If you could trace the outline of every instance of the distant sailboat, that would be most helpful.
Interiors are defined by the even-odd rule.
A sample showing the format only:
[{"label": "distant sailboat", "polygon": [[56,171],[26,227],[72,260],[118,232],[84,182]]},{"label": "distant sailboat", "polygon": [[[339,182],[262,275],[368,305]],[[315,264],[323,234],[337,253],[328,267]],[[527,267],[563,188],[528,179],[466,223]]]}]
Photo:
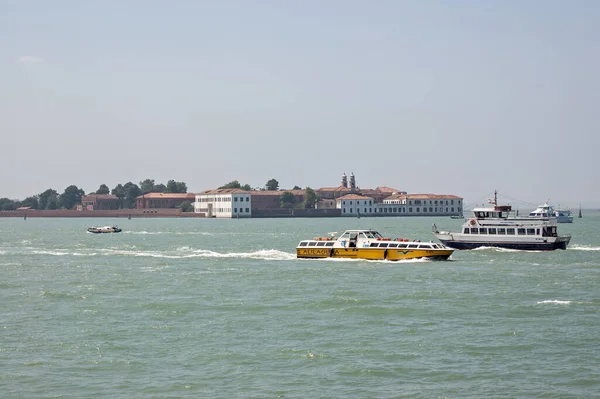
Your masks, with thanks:
[{"label": "distant sailboat", "polygon": [[579,209],[578,218],[582,218],[581,205],[580,205]]}]

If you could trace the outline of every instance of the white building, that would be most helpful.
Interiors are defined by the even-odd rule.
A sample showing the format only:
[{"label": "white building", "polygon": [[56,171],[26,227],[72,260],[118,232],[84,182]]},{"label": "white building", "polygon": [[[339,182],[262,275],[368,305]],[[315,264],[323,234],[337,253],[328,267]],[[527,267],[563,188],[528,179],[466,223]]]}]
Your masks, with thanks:
[{"label": "white building", "polygon": [[251,218],[251,194],[247,191],[239,189],[216,189],[214,190],[207,190],[200,193],[196,194],[194,205],[194,212],[199,213],[205,213],[206,217],[229,218]]},{"label": "white building", "polygon": [[463,214],[463,198],[453,195],[429,194],[394,194],[384,199],[382,204],[378,202],[376,212],[379,216],[383,216],[387,215],[392,216],[456,216]]},{"label": "white building", "polygon": [[375,205],[374,201],[372,198],[355,194],[347,194],[347,195],[340,197],[336,199],[336,208],[341,209],[341,216],[352,216],[371,215],[374,213]]}]

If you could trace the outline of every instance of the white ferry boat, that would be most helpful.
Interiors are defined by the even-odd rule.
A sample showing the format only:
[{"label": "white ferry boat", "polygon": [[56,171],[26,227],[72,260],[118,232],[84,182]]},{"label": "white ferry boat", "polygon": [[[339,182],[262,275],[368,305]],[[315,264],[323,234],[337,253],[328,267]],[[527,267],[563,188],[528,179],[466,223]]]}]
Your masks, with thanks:
[{"label": "white ferry boat", "polygon": [[522,250],[545,250],[566,249],[571,239],[570,235],[559,236],[557,230],[557,221],[555,217],[528,217],[520,218],[515,214],[510,205],[497,205],[497,192],[495,192],[492,206],[473,209],[473,218],[469,219],[463,224],[460,232],[439,231],[434,223],[433,233],[443,244],[456,249],[471,249],[485,246],[506,248]]},{"label": "white ferry boat", "polygon": [[302,240],[296,248],[297,258],[346,258],[372,260],[384,260],[395,261],[419,258],[429,258],[437,260],[447,260],[455,250],[439,243],[429,242],[421,242],[417,240],[410,240],[403,238],[385,238],[378,232],[374,230],[347,230],[335,239],[335,233],[330,233],[330,237],[316,237],[311,240]]},{"label": "white ferry boat", "polygon": [[558,223],[572,223],[573,221],[572,211],[568,210],[554,209],[556,210],[554,212]]},{"label": "white ferry boat", "polygon": [[573,223],[573,217],[570,210],[565,210],[555,209],[550,205],[546,201],[543,205],[539,205],[535,210],[529,213],[529,217],[534,218],[556,218],[557,223]]}]

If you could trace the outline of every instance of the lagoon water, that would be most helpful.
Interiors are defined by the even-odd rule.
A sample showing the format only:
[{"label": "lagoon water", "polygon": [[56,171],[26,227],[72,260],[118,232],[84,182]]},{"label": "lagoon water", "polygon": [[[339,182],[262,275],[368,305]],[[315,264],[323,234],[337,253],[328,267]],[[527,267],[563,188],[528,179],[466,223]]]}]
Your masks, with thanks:
[{"label": "lagoon water", "polygon": [[[600,212],[584,212],[584,218],[560,226],[558,231],[574,235],[568,251],[524,252],[488,248],[454,253],[448,262],[412,261],[395,263],[348,260],[296,260],[295,247],[300,239],[351,228],[375,228],[387,236],[435,240],[430,231],[433,221],[441,229],[457,229],[463,221],[448,218],[211,219],[0,219],[0,398],[587,398],[600,397]],[[122,234],[86,234],[86,227],[118,223]]]}]

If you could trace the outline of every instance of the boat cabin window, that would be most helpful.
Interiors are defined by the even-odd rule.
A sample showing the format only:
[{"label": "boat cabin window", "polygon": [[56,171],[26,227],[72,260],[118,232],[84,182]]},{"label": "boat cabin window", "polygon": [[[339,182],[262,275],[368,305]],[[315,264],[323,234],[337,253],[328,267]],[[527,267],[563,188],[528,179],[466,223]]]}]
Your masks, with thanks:
[{"label": "boat cabin window", "polygon": [[536,228],[528,228],[527,231],[527,235],[534,235],[536,234],[535,229]]},{"label": "boat cabin window", "polygon": [[388,247],[393,248],[399,247],[398,246],[398,244],[396,243],[390,243],[388,246]]},{"label": "boat cabin window", "polygon": [[506,229],[504,228],[498,228],[497,230],[497,234],[500,235],[505,235],[506,233]]},{"label": "boat cabin window", "polygon": [[432,246],[430,245],[425,244],[421,244],[420,246],[419,244],[419,248],[424,249],[432,249]]},{"label": "boat cabin window", "polygon": [[507,235],[515,235],[515,229],[513,228],[507,228],[506,231],[507,231]]},{"label": "boat cabin window", "polygon": [[371,242],[370,247],[378,247],[378,243],[372,243]]},{"label": "boat cabin window", "polygon": [[316,246],[317,243],[315,242],[310,242],[309,241],[308,246]]},{"label": "boat cabin window", "polygon": [[367,238],[377,238],[377,235],[370,231],[367,231],[363,233],[365,234]]},{"label": "boat cabin window", "polygon": [[332,241],[328,242],[326,244],[327,247],[332,247],[334,244],[334,242]]},{"label": "boat cabin window", "polygon": [[487,228],[480,228],[479,230],[479,234],[486,234],[488,233]]},{"label": "boat cabin window", "polygon": [[467,227],[466,226],[463,230],[464,235],[465,234],[469,234],[470,233],[470,229]]},{"label": "boat cabin window", "polygon": [[398,243],[398,248],[407,248],[408,246],[408,244],[404,244],[400,243],[399,245]]},{"label": "boat cabin window", "polygon": [[408,248],[418,248],[418,244],[410,244],[409,243]]},{"label": "boat cabin window", "polygon": [[477,228],[471,228],[471,234],[479,234],[479,229]]},{"label": "boat cabin window", "polygon": [[342,238],[349,239],[350,237],[350,232],[346,232],[342,234],[343,235],[339,237]]},{"label": "boat cabin window", "polygon": [[388,247],[388,243],[380,243],[379,245],[380,249],[382,247]]},{"label": "boat cabin window", "polygon": [[524,228],[519,228],[517,229],[518,235],[526,235],[526,229]]},{"label": "boat cabin window", "polygon": [[326,242],[321,241],[323,242],[319,242],[318,241],[317,246],[325,246]]},{"label": "boat cabin window", "polygon": [[307,242],[302,242],[298,245],[301,246],[306,246],[307,244]]},{"label": "boat cabin window", "polygon": [[492,235],[496,235],[496,228],[489,228],[488,231],[489,234]]}]

